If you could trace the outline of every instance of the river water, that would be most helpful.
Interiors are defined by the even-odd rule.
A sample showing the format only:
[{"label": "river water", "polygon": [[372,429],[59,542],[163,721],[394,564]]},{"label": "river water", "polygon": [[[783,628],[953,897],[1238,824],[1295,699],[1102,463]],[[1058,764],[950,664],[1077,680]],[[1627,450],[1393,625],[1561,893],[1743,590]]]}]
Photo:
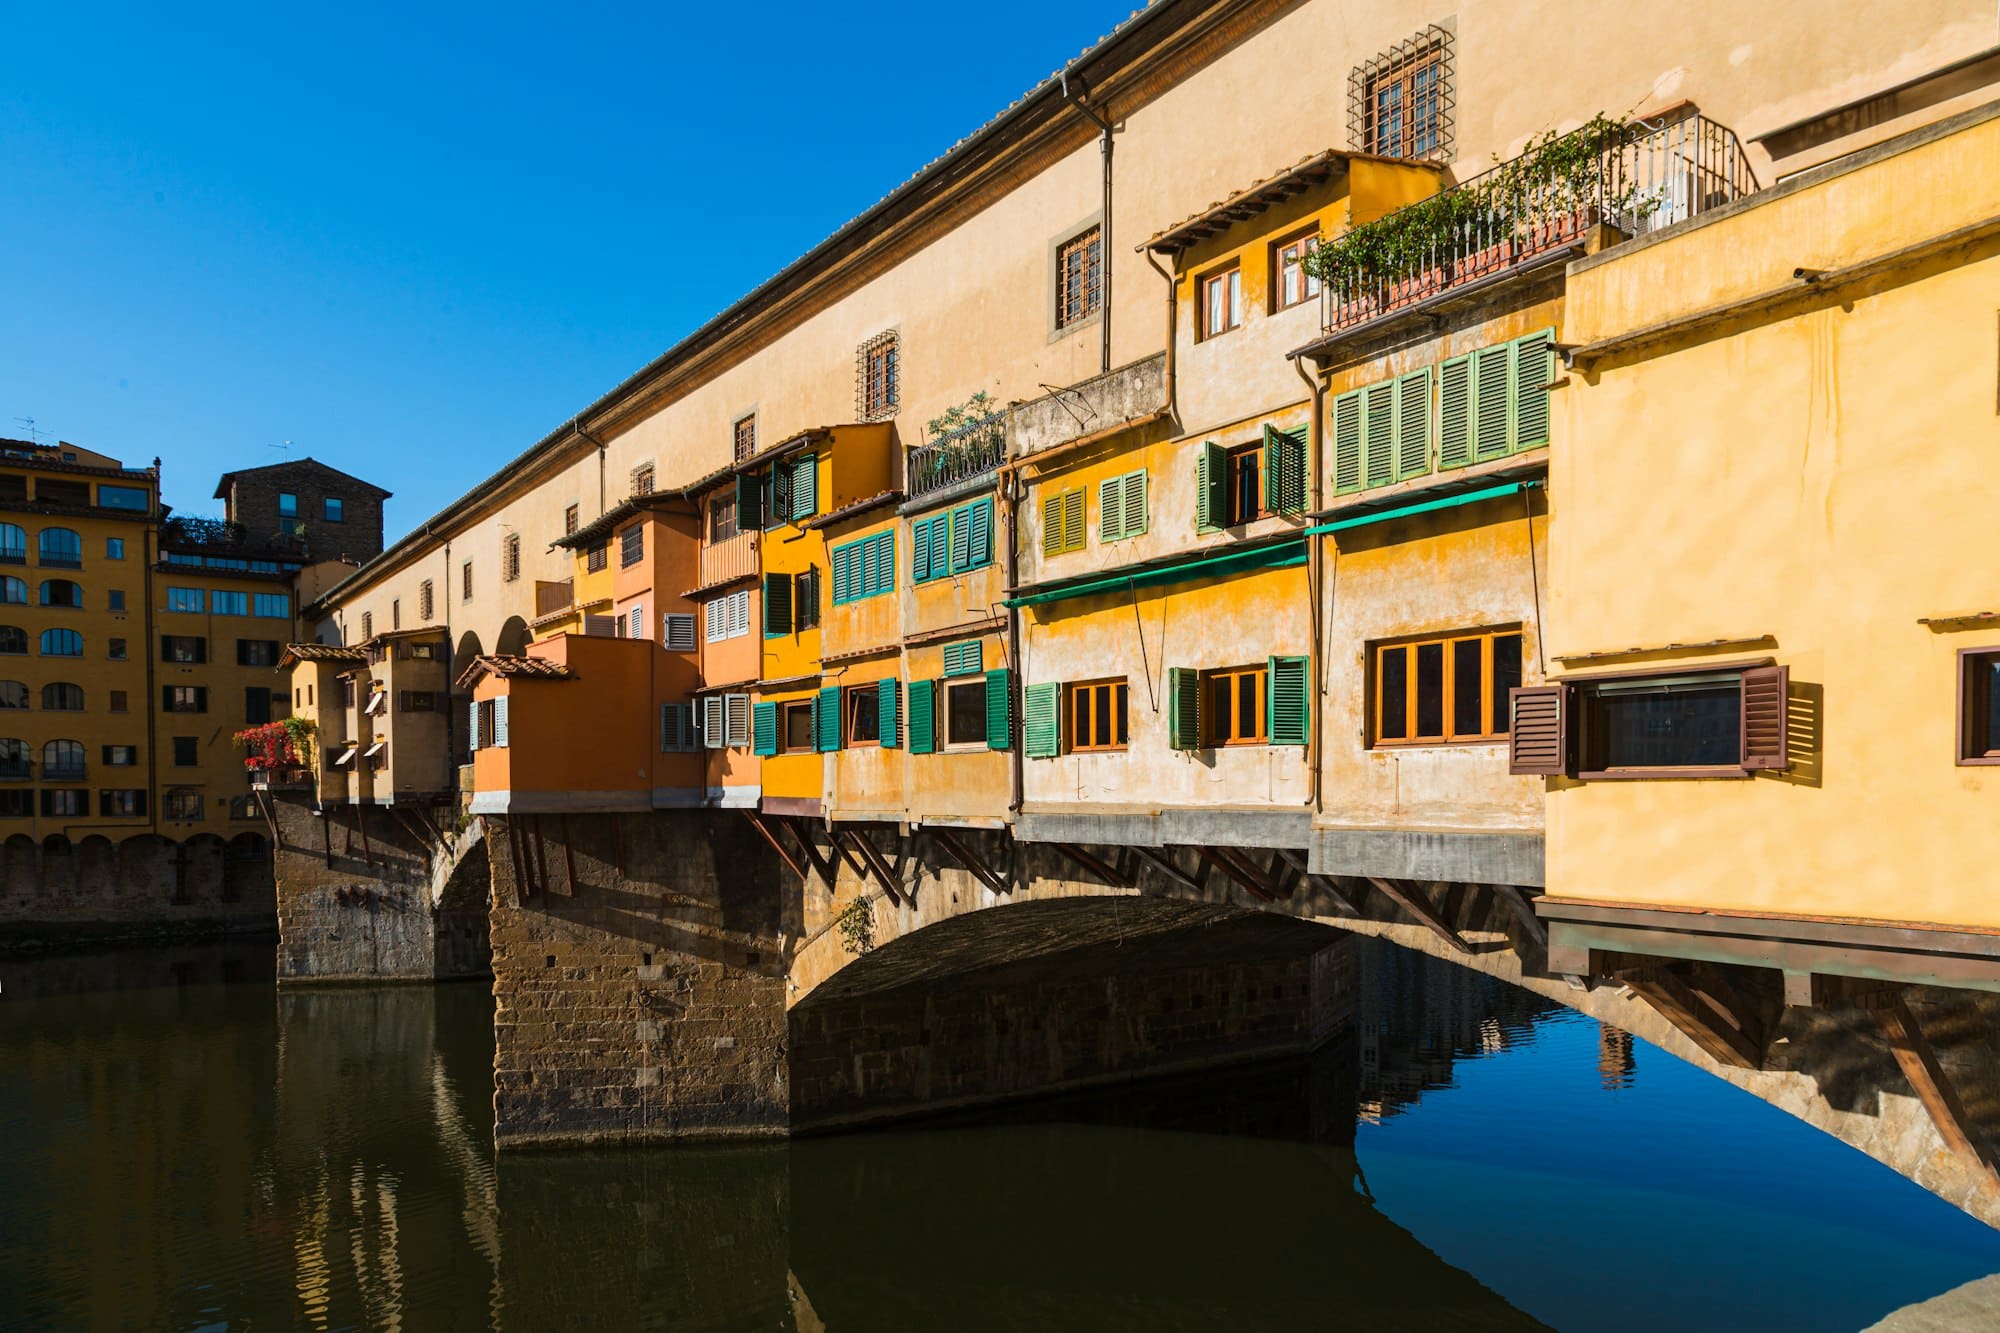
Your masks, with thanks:
[{"label": "river water", "polygon": [[1365,943],[1357,1029],[1307,1060],[1023,1108],[1005,1115],[760,1148],[495,1155],[490,1139],[491,999],[478,985],[278,993],[266,946],[0,962],[0,1322],[8,1329],[952,1330],[1665,1329],[1852,1330],[2000,1267],[2000,1236],[1820,1132],[1642,1043],[1495,981],[1375,942]]}]

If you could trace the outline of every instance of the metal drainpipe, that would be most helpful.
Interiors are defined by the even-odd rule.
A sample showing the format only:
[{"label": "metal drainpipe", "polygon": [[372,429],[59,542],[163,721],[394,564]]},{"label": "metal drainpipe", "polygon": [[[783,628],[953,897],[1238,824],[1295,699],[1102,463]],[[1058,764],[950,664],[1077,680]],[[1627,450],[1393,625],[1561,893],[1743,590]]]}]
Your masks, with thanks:
[{"label": "metal drainpipe", "polygon": [[158,651],[155,635],[154,583],[156,579],[164,581],[154,570],[160,558],[157,540],[160,523],[157,462],[156,458],[154,506],[153,514],[142,535],[145,578],[141,595],[144,599],[144,641],[140,644],[145,663],[145,704],[148,754],[149,804],[148,814],[150,830],[157,835],[160,831],[160,790],[159,771],[162,764],[157,745],[159,708],[152,702],[157,696],[155,656]]},{"label": "metal drainpipe", "polygon": [[1081,78],[1077,78],[1077,89],[1072,93],[1069,72],[1066,68],[1060,75],[1061,92],[1066,101],[1077,108],[1101,130],[1102,181],[1101,190],[1101,228],[1100,249],[1103,265],[1103,301],[1101,322],[1101,373],[1108,373],[1112,367],[1112,293],[1113,265],[1112,261],[1113,143],[1113,125],[1088,100],[1088,92]]},{"label": "metal drainpipe", "polygon": [[[1017,498],[1019,479],[1010,469],[1002,469],[999,486],[1002,502],[1003,526],[1006,536],[1006,586],[1013,589],[1018,583]],[[1024,728],[1019,742],[1010,746],[1010,814],[1018,816],[1024,803],[1025,733]],[[1020,608],[1007,608],[1008,657],[1025,701],[1024,667],[1021,656]]]},{"label": "metal drainpipe", "polygon": [[1166,281],[1166,327],[1163,405],[1170,416],[1177,418],[1177,319],[1178,313],[1177,282],[1173,273],[1161,265],[1151,251],[1142,248],[1141,252],[1151,267]]},{"label": "metal drainpipe", "polygon": [[606,471],[607,467],[607,443],[593,436],[583,428],[582,419],[579,417],[572,420],[572,430],[578,437],[595,446],[598,452],[599,508],[597,517],[602,517],[608,510],[608,500]]},{"label": "metal drainpipe", "polygon": [[[1316,814],[1323,809],[1323,748],[1318,742],[1324,707],[1324,625],[1322,619],[1322,592],[1324,585],[1323,553],[1324,537],[1309,538],[1308,588],[1311,630],[1312,710],[1313,730],[1308,739],[1308,753],[1312,768],[1309,796],[1305,802]],[[1311,415],[1308,425],[1309,470],[1312,477],[1312,512],[1318,512],[1322,504],[1322,469],[1317,465],[1321,456],[1324,383],[1318,375],[1308,374],[1300,357],[1293,361],[1295,369],[1308,386],[1311,398]]]}]

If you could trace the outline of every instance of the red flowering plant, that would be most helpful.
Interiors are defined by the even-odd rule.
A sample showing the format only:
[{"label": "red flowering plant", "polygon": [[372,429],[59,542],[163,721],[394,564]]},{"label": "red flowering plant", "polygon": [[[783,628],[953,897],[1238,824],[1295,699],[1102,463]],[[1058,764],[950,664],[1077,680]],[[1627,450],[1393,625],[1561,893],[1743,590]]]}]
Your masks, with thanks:
[{"label": "red flowering plant", "polygon": [[311,751],[312,722],[308,719],[294,717],[246,729],[235,734],[234,740],[245,755],[245,768],[253,772],[274,772],[306,769]]}]

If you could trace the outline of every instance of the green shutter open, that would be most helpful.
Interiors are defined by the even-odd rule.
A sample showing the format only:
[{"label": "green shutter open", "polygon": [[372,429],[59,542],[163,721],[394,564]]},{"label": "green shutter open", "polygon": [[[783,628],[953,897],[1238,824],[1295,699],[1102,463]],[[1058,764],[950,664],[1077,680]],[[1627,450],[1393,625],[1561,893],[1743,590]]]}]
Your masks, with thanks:
[{"label": "green shutter open", "polygon": [[1268,506],[1274,512],[1292,517],[1303,512],[1306,504],[1306,440],[1309,428],[1301,427],[1287,432],[1267,425],[1264,429],[1263,456],[1264,478]]},{"label": "green shutter open", "polygon": [[1362,391],[1356,390],[1336,396],[1331,409],[1333,448],[1333,472],[1336,494],[1348,494],[1360,491],[1363,485],[1363,431]]},{"label": "green shutter open", "polygon": [[1122,540],[1124,536],[1124,491],[1126,479],[1123,475],[1104,479],[1099,487],[1100,540],[1107,543]]},{"label": "green shutter open", "polygon": [[767,528],[782,526],[790,518],[792,473],[788,464],[782,461],[772,464],[767,473],[769,489],[765,506],[765,523]]},{"label": "green shutter open", "polygon": [[991,563],[993,554],[993,501],[989,496],[966,507],[966,519],[969,529],[968,568],[981,568]]},{"label": "green shutter open", "polygon": [[1042,683],[1025,686],[1023,690],[1023,743],[1026,756],[1032,758],[1055,757],[1061,753],[1060,699],[1061,687],[1060,683]]},{"label": "green shutter open", "polygon": [[852,600],[855,594],[851,568],[858,547],[855,543],[834,548],[830,554],[831,576],[833,605],[842,605]]},{"label": "green shutter open", "polygon": [[967,507],[960,507],[950,513],[951,538],[950,543],[950,570],[955,573],[962,572],[971,567],[971,538],[970,519]]},{"label": "green shutter open", "polygon": [[1439,399],[1439,465],[1440,470],[1465,466],[1473,460],[1474,446],[1472,356],[1466,355],[1446,360],[1439,367],[1440,390]]},{"label": "green shutter open", "polygon": [[1012,675],[1011,669],[1002,667],[986,672],[986,737],[989,750],[1009,750],[1012,745],[1013,719]]},{"label": "green shutter open", "polygon": [[1396,481],[1401,482],[1427,474],[1430,470],[1432,369],[1426,368],[1398,377],[1396,381],[1396,451],[1394,473]]},{"label": "green shutter open", "polygon": [[793,520],[802,520],[812,517],[817,511],[817,457],[808,453],[791,461],[791,501],[789,515]]},{"label": "green shutter open", "polygon": [[1201,748],[1200,707],[1200,684],[1198,671],[1186,668],[1169,668],[1167,678],[1169,743],[1172,749],[1187,751]]},{"label": "green shutter open", "polygon": [[1473,356],[1473,457],[1478,461],[1502,457],[1512,451],[1511,427],[1513,419],[1513,353],[1510,345],[1479,349]]},{"label": "green shutter open", "polygon": [[815,728],[817,749],[822,753],[840,750],[842,746],[842,723],[841,692],[840,687],[823,687],[816,697]]},{"label": "green shutter open", "polygon": [[1225,453],[1219,442],[1207,441],[1200,445],[1197,462],[1196,495],[1196,524],[1198,532],[1218,530],[1227,525],[1227,470]]},{"label": "green shutter open", "polygon": [[1364,392],[1363,428],[1364,438],[1364,486],[1372,489],[1395,481],[1395,388],[1393,380],[1367,386]]},{"label": "green shutter open", "polygon": [[753,706],[753,753],[760,756],[772,756],[777,753],[778,731],[777,704],[760,702]]},{"label": "green shutter open", "polygon": [[760,527],[762,523],[762,491],[759,477],[751,472],[737,475],[736,482],[737,516],[738,531],[743,531]]},{"label": "green shutter open", "polygon": [[1554,378],[1554,331],[1545,329],[1516,340],[1514,344],[1515,414],[1514,450],[1518,452],[1545,446],[1550,442],[1550,387]]},{"label": "green shutter open", "polygon": [[1309,658],[1302,656],[1273,656],[1268,660],[1267,699],[1267,734],[1272,745],[1307,745],[1310,737],[1310,681]]},{"label": "green shutter open", "polygon": [[878,728],[881,747],[898,748],[900,744],[899,709],[900,682],[896,677],[882,679],[878,684]]},{"label": "green shutter open", "polygon": [[933,519],[930,534],[930,571],[933,578],[946,576],[949,571],[949,515],[941,513]]},{"label": "green shutter open", "polygon": [[935,681],[910,681],[908,688],[909,720],[909,738],[908,749],[911,754],[930,754],[934,752],[936,732],[934,699]]},{"label": "green shutter open", "polygon": [[1149,520],[1148,493],[1148,474],[1143,468],[1125,475],[1124,500],[1125,512],[1122,527],[1123,535],[1127,538],[1143,534],[1148,530]]}]

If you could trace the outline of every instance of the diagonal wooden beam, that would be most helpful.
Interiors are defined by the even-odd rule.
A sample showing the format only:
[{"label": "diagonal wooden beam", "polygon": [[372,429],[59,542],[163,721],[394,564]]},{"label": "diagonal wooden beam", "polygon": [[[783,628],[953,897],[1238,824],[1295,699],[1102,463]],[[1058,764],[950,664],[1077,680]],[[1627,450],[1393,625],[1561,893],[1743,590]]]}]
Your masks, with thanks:
[{"label": "diagonal wooden beam", "polygon": [[850,827],[847,831],[849,837],[872,868],[878,881],[893,902],[900,906],[906,902],[908,897],[901,882],[900,875],[887,864],[873,841],[859,827]]},{"label": "diagonal wooden beam", "polygon": [[837,866],[820,854],[812,839],[812,825],[804,816],[785,816],[784,821],[800,844],[803,854],[831,893],[837,887]]},{"label": "diagonal wooden beam", "polygon": [[1331,901],[1337,914],[1348,919],[1360,920],[1364,918],[1359,901],[1347,893],[1339,884],[1335,877],[1309,873],[1306,878],[1308,884],[1324,892]]},{"label": "diagonal wooden beam", "polygon": [[1549,940],[1546,924],[1542,922],[1525,893],[1517,885],[1493,885],[1494,892],[1511,911],[1527,935],[1546,951]]},{"label": "diagonal wooden beam", "polygon": [[1202,885],[1172,863],[1171,859],[1155,849],[1142,846],[1135,846],[1130,849],[1140,859],[1152,865],[1172,880],[1197,893],[1203,892]]},{"label": "diagonal wooden beam", "polygon": [[1874,1013],[1898,1064],[1947,1145],[1956,1154],[1979,1165],[1991,1177],[2000,1182],[1992,1147],[1974,1126],[1948,1074],[1941,1068],[1935,1050],[1900,993]]},{"label": "diagonal wooden beam", "polygon": [[1005,895],[1011,890],[949,828],[933,827],[928,829],[955,860],[995,893]]},{"label": "diagonal wooden beam", "polygon": [[1250,869],[1239,862],[1223,848],[1195,847],[1197,855],[1217,868],[1260,900],[1267,902],[1273,901],[1273,896],[1267,886],[1258,879]]},{"label": "diagonal wooden beam", "polygon": [[809,878],[808,872],[800,865],[798,859],[793,856],[765,823],[761,813],[744,808],[741,812],[747,820],[758,832],[794,873],[804,880]]},{"label": "diagonal wooden beam", "polygon": [[1083,868],[1097,875],[1113,887],[1128,889],[1134,887],[1131,879],[1109,864],[1077,845],[1066,843],[1047,844]]},{"label": "diagonal wooden beam", "polygon": [[1692,1042],[1719,1063],[1752,1071],[1762,1068],[1762,1048],[1740,1024],[1729,1022],[1718,1009],[1718,998],[1712,989],[1699,993],[1684,978],[1662,966],[1652,965],[1621,971],[1615,975]]},{"label": "diagonal wooden beam", "polygon": [[865,884],[870,878],[869,870],[856,854],[850,851],[844,838],[842,828],[837,824],[833,824],[828,830],[831,843],[840,860],[852,870],[859,881]]},{"label": "diagonal wooden beam", "polygon": [[1435,909],[1421,888],[1413,883],[1400,884],[1396,881],[1376,876],[1366,876],[1367,881],[1428,929],[1455,951],[1464,954],[1471,954],[1474,950],[1460,935]]}]

